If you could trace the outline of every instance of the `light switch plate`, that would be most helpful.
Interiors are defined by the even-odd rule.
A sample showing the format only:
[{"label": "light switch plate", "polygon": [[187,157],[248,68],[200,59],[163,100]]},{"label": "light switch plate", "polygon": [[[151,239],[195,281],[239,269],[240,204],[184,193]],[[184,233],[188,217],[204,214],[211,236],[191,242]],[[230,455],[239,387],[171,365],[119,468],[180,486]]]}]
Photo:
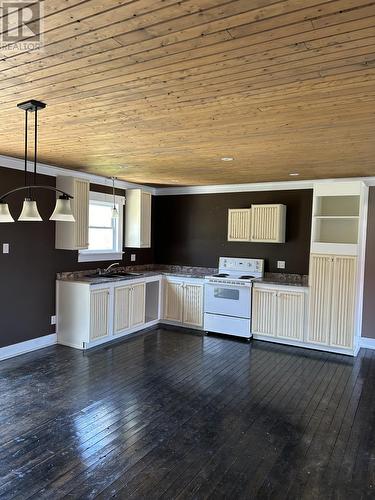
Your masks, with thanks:
[{"label": "light switch plate", "polygon": [[3,254],[9,254],[9,243],[3,243]]},{"label": "light switch plate", "polygon": [[136,260],[136,254],[131,254],[131,262],[135,262]]},{"label": "light switch plate", "polygon": [[280,269],[285,269],[285,261],[277,261],[277,268]]},{"label": "light switch plate", "polygon": [[54,316],[51,316],[51,325],[56,325],[56,315],[52,315]]}]

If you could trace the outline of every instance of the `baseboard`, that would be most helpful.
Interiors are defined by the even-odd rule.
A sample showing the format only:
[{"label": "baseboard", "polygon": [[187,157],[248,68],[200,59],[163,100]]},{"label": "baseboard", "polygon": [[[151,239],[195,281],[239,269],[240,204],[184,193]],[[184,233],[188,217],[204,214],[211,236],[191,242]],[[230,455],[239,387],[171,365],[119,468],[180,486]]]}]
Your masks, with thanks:
[{"label": "baseboard", "polygon": [[0,361],[3,360],[30,352],[39,349],[47,347],[53,345],[57,343],[57,336],[56,333],[40,337],[26,341],[11,345],[0,348]]},{"label": "baseboard", "polygon": [[375,349],[375,338],[360,337],[360,347],[363,348],[371,349]]}]

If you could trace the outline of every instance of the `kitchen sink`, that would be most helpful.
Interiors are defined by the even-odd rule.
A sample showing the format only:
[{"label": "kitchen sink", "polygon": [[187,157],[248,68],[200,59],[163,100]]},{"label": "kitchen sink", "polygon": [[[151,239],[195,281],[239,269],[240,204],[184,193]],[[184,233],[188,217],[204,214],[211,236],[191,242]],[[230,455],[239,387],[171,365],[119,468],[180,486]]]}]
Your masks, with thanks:
[{"label": "kitchen sink", "polygon": [[110,278],[127,277],[135,277],[142,276],[143,273],[124,272],[117,272],[119,273],[114,273],[104,274],[100,276],[106,278],[108,277]]},{"label": "kitchen sink", "polygon": [[85,275],[85,277],[92,278],[119,278],[123,277],[125,278],[138,277],[143,275],[143,273],[127,272],[111,272],[113,273],[103,274],[97,274],[99,273],[93,274],[89,274]]}]

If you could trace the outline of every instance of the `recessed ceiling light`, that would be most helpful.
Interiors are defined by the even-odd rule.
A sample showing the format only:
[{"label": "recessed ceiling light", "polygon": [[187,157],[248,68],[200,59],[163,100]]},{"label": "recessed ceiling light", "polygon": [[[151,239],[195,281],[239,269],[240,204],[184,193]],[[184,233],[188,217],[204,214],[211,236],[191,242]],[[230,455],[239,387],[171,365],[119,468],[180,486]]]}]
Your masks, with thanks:
[{"label": "recessed ceiling light", "polygon": [[292,172],[294,173],[289,173],[289,176],[297,176],[301,175],[297,172]]},{"label": "recessed ceiling light", "polygon": [[234,160],[234,158],[232,157],[222,157],[221,160],[224,161],[229,162]]}]

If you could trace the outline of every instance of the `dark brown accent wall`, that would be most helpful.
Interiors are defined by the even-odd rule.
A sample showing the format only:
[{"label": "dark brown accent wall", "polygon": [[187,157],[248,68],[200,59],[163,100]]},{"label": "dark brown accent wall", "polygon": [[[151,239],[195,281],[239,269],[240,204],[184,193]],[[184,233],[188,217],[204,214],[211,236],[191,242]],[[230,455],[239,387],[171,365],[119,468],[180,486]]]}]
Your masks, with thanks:
[{"label": "dark brown accent wall", "polygon": [[[93,269],[107,266],[111,262],[78,263],[78,251],[55,250],[55,224],[47,220],[52,212],[55,201],[54,192],[38,191],[38,206],[44,221],[43,223],[12,223],[0,224],[0,276],[1,280],[0,293],[0,347],[42,336],[54,332],[54,327],[50,325],[50,317],[55,314],[55,277],[57,272],[84,269]],[[23,184],[23,172],[0,167],[0,194],[15,187]],[[130,264],[130,254],[134,252],[137,256],[137,264],[153,263],[153,249],[125,249],[123,264]],[[24,194],[19,194],[8,199],[12,214],[16,216],[20,213]],[[55,185],[55,178],[38,174],[38,184]],[[2,243],[10,243],[10,255],[2,254]],[[110,188],[92,185],[91,190],[110,192]],[[119,190],[117,194],[125,194]]]},{"label": "dark brown accent wall", "polygon": [[362,330],[362,337],[375,338],[375,187],[369,187],[368,219],[366,247],[364,290],[363,319]]},{"label": "dark brown accent wall", "polygon": [[[271,272],[281,272],[277,268],[277,260],[286,260],[285,272],[292,273],[308,274],[310,243],[312,200],[312,190],[292,190],[288,191],[250,192],[194,195],[156,196],[155,235],[155,258],[157,263],[198,266],[217,266],[219,256],[265,258],[265,270]],[[258,203],[279,203],[287,205],[286,244],[227,242],[227,232],[228,208],[245,208]]]}]

